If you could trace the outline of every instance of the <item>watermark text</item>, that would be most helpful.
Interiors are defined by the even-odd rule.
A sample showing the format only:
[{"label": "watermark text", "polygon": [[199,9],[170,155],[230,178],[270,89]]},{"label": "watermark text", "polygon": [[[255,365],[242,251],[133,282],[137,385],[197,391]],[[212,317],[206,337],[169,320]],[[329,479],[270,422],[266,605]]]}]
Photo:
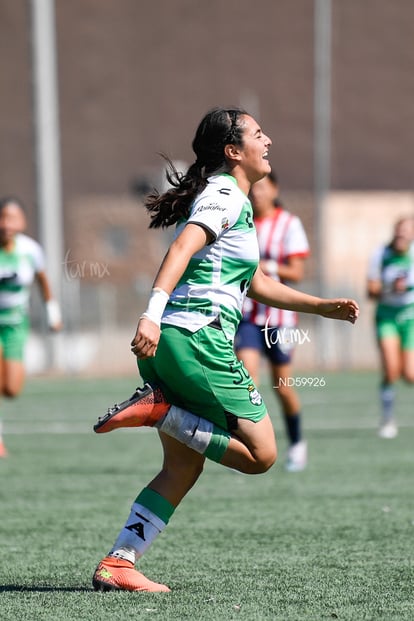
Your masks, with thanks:
[{"label": "watermark text", "polygon": [[69,249],[65,255],[65,259],[63,263],[65,275],[67,280],[71,280],[85,278],[92,278],[101,279],[110,275],[108,264],[96,261],[78,261],[70,258],[71,249]]},{"label": "watermark text", "polygon": [[273,328],[269,326],[269,317],[266,321],[265,326],[261,330],[264,334],[265,343],[268,348],[276,344],[285,345],[296,344],[301,345],[307,342],[311,342],[309,334],[309,330],[307,330],[296,328],[285,328],[287,327],[279,328],[280,327]]},{"label": "watermark text", "polygon": [[306,386],[315,388],[326,387],[326,381],[325,377],[303,377],[293,377],[279,378],[278,385],[273,388],[290,387],[302,387]]}]

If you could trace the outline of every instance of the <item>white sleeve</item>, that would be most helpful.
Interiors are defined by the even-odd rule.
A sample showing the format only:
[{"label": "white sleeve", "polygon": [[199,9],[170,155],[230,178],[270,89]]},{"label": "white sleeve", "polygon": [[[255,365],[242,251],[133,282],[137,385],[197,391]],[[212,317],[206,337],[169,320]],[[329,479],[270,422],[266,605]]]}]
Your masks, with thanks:
[{"label": "white sleeve", "polygon": [[45,255],[43,250],[39,243],[38,244],[35,240],[31,240],[33,241],[31,252],[33,257],[34,263],[35,272],[38,273],[44,271],[46,266]]},{"label": "white sleeve", "polygon": [[241,210],[243,206],[240,200],[234,200],[232,194],[217,196],[216,192],[214,196],[212,194],[202,193],[199,198],[195,201],[193,208],[187,223],[193,223],[201,225],[210,231],[215,240],[226,230],[234,225],[238,218]]},{"label": "white sleeve", "polygon": [[45,256],[44,252],[40,244],[34,239],[24,234],[20,234],[16,237],[16,241],[21,251],[25,253],[31,257],[33,264],[33,268],[36,273],[41,272],[45,270],[46,263]]},{"label": "white sleeve", "polygon": [[287,257],[295,255],[309,255],[309,243],[303,226],[300,220],[297,216],[292,216],[287,229],[284,244],[284,253]]}]

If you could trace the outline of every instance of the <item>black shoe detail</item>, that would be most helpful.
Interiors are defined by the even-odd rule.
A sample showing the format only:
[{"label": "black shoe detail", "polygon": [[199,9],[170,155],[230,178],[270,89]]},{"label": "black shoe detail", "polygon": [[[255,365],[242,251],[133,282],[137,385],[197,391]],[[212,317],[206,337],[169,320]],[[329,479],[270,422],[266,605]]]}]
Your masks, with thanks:
[{"label": "black shoe detail", "polygon": [[136,403],[153,392],[153,388],[146,382],[142,388],[137,388],[133,395],[129,399],[125,400],[119,404],[115,404],[113,407],[109,408],[106,414],[98,418],[98,422],[94,426],[93,428],[95,432],[101,428],[105,424],[114,416],[119,413],[119,412]]}]

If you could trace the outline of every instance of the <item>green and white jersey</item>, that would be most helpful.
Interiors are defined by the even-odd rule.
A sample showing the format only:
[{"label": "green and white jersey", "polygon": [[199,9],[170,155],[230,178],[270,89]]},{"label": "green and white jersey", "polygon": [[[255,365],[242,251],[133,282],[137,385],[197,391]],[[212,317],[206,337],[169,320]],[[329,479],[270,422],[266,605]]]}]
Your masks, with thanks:
[{"label": "green and white jersey", "polygon": [[18,234],[15,238],[14,248],[9,252],[0,247],[0,325],[15,325],[20,323],[26,318],[28,309],[30,290],[35,274],[44,270],[45,266],[44,254],[40,245],[33,239],[23,234]]},{"label": "green and white jersey", "polygon": [[[387,306],[400,307],[414,303],[414,242],[407,252],[403,254],[396,253],[390,245],[382,246],[372,255],[368,272],[368,278],[374,280],[378,280],[382,282],[382,293],[378,304]],[[405,279],[407,290],[401,293],[395,292],[393,288],[394,282],[397,278],[401,278]]]},{"label": "green and white jersey", "polygon": [[176,237],[188,223],[200,224],[214,236],[214,241],[192,257],[185,272],[172,293],[163,315],[162,323],[179,326],[195,332],[219,317],[225,334],[229,339],[233,338],[241,317],[242,304],[259,261],[259,251],[251,204],[247,196],[240,190],[234,177],[224,174],[210,177],[204,191],[195,199],[188,219],[179,223],[176,230]]}]

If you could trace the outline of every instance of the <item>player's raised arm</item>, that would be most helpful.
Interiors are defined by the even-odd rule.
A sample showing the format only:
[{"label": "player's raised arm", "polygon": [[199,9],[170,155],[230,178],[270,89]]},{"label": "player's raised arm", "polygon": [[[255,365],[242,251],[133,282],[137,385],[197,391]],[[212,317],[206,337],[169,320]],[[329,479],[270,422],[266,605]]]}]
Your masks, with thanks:
[{"label": "player's raised arm", "polygon": [[329,318],[349,321],[354,324],[357,319],[359,314],[359,308],[358,304],[355,300],[343,298],[326,299],[307,294],[277,282],[263,273],[259,266],[256,271],[249,289],[248,296],[253,298],[266,305],[294,311],[320,315]]}]

